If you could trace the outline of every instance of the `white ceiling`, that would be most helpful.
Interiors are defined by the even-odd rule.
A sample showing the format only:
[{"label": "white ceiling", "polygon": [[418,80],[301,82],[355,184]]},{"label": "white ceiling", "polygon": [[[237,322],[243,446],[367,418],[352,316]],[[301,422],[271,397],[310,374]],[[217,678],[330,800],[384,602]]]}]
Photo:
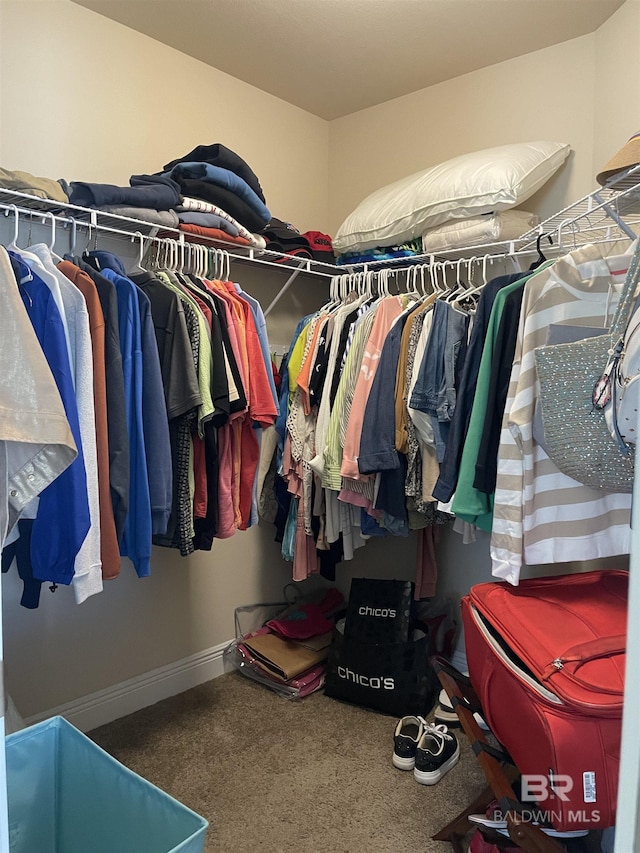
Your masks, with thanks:
[{"label": "white ceiling", "polygon": [[100,13],[329,121],[450,78],[595,31],[625,0],[181,0],[73,0],[79,4]]}]

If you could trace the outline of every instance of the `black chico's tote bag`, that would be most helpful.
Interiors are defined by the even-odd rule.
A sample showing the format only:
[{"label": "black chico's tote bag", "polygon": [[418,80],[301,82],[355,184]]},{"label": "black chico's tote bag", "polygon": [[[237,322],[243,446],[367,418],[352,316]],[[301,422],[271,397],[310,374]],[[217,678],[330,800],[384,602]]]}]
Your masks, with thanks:
[{"label": "black chico's tote bag", "polygon": [[325,693],[330,697],[366,707],[395,716],[426,714],[435,704],[438,688],[437,678],[429,662],[429,637],[425,634],[418,639],[401,642],[379,643],[355,640],[344,636],[344,621],[340,621],[334,630],[326,671]]},{"label": "black chico's tote bag", "polygon": [[412,582],[390,579],[352,578],[347,606],[344,636],[351,640],[379,643],[394,643],[406,641],[409,637],[414,586]]}]

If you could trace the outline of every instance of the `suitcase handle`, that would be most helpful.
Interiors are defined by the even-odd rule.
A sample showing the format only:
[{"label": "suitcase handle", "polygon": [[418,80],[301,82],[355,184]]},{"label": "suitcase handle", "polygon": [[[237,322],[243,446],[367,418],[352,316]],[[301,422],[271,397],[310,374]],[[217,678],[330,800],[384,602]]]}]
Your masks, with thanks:
[{"label": "suitcase handle", "polygon": [[618,689],[610,689],[596,686],[576,676],[576,671],[585,664],[591,661],[626,653],[626,635],[622,634],[588,641],[569,648],[562,656],[557,658],[546,667],[542,675],[542,680],[547,680],[555,673],[564,669],[566,663],[576,663],[574,671],[565,673],[566,676],[587,688],[599,692],[621,695],[622,691]]}]

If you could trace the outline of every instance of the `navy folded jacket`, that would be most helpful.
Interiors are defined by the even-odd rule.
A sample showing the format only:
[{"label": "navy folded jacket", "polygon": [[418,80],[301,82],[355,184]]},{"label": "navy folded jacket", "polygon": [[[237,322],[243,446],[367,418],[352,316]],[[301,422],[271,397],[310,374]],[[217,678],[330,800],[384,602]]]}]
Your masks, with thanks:
[{"label": "navy folded jacket", "polygon": [[202,162],[185,162],[176,165],[170,172],[164,174],[178,182],[182,178],[201,179],[222,187],[233,192],[261,217],[265,219],[265,225],[271,220],[271,214],[264,203],[247,183],[232,171]]},{"label": "navy folded jacket", "polygon": [[122,205],[159,210],[169,210],[180,204],[181,198],[179,185],[169,178],[162,176],[133,175],[130,180],[131,186],[124,187],[108,184],[72,181],[68,187],[69,200],[71,204],[93,208],[101,208],[107,205]]}]

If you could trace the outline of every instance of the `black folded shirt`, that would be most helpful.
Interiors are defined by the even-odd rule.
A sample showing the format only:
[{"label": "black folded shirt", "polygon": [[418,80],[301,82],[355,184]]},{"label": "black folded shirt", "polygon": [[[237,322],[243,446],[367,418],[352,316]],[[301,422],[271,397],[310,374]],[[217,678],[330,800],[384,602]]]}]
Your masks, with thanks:
[{"label": "black folded shirt", "polygon": [[203,162],[223,168],[233,172],[244,180],[254,191],[262,201],[266,204],[265,198],[261,187],[258,178],[246,162],[237,154],[222,144],[218,143],[209,145],[199,145],[186,155],[170,162],[163,167],[163,171],[169,171],[177,164],[183,162]]}]

